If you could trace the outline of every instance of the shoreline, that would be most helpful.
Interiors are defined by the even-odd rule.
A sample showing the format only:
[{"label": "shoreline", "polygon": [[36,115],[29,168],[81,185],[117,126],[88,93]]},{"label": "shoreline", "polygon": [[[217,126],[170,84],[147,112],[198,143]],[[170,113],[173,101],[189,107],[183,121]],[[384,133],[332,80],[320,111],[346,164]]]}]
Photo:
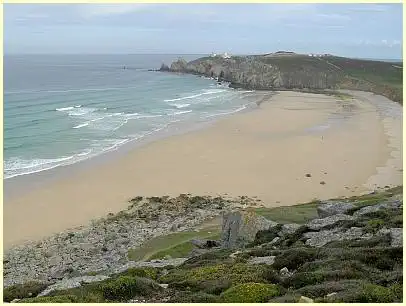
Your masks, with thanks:
[{"label": "shoreline", "polygon": [[75,162],[71,164],[59,165],[52,168],[31,173],[12,177],[3,180],[4,186],[4,199],[7,200],[17,195],[21,195],[21,192],[26,193],[31,192],[43,187],[53,181],[63,179],[71,175],[81,171],[92,169],[105,163],[124,156],[130,152],[148,144],[156,142],[169,137],[190,133],[196,131],[210,127],[218,121],[238,113],[243,113],[251,111],[259,106],[265,100],[276,93],[271,92],[258,92],[257,95],[260,99],[256,102],[250,102],[242,105],[244,109],[228,113],[224,115],[219,115],[210,117],[211,119],[192,121],[172,122],[157,132],[140,139],[133,139],[115,148],[94,156]]},{"label": "shoreline", "polygon": [[[273,103],[261,103],[252,111],[243,111],[215,121],[204,128],[149,142],[145,145],[129,148],[112,158],[98,161],[64,177],[50,177],[49,190],[39,187],[25,195],[4,202],[5,231],[4,248],[9,247],[27,240],[36,240],[60,231],[86,224],[91,220],[122,210],[128,205],[127,201],[134,196],[170,195],[175,197],[181,193],[190,193],[198,195],[215,195],[220,194],[256,196],[267,206],[291,205],[318,197],[322,199],[352,195],[369,191],[363,184],[373,175],[378,175],[376,167],[385,166],[390,153],[386,147],[387,137],[373,105],[360,101],[354,104],[366,111],[349,118],[344,127],[332,128],[322,131],[324,139],[321,143],[319,134],[298,133],[304,128],[324,123],[330,112],[335,110],[332,106],[333,97],[291,92],[282,92],[270,98]],[[332,159],[351,169],[355,169],[362,164],[362,169],[347,182],[345,172],[330,165]],[[335,149],[340,149],[339,141],[350,145],[344,149],[345,157],[351,157],[354,152],[360,155],[345,163]],[[295,152],[299,143],[310,156],[310,161],[296,152],[293,159],[286,159],[286,152]],[[307,100],[308,109],[303,108],[303,101],[298,101],[302,109],[296,109],[295,100]],[[267,155],[275,153],[272,165],[267,164]],[[363,130],[362,122],[370,124],[375,130]],[[365,155],[372,148],[381,150],[372,156]],[[296,119],[294,127],[285,125],[290,119]],[[305,178],[306,171],[313,171],[311,180]],[[274,117],[276,122],[270,121],[270,127],[262,123]],[[320,153],[329,153],[333,156],[313,156]],[[359,134],[353,133],[354,128],[361,128]],[[295,188],[296,194],[288,194],[291,188]],[[356,143],[364,140],[363,146]],[[327,185],[319,184],[323,179]],[[269,179],[269,185],[263,183]],[[49,224],[43,220],[52,220]]]}]

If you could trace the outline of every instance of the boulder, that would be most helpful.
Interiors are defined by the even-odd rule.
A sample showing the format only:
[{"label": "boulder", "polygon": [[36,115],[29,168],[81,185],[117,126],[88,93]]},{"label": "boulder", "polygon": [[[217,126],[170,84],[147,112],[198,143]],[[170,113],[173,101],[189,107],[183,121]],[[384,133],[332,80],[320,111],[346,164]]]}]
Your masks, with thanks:
[{"label": "boulder", "polygon": [[390,200],[376,205],[368,206],[364,207],[354,212],[353,216],[358,217],[367,214],[387,209],[398,209],[403,205],[402,201],[398,200]]},{"label": "boulder", "polygon": [[384,235],[389,234],[391,238],[391,246],[394,247],[402,247],[403,245],[403,228],[394,228],[386,229],[388,228],[384,228],[380,230],[379,230],[377,234],[378,235]]},{"label": "boulder", "polygon": [[282,237],[287,235],[295,233],[298,228],[300,228],[301,225],[293,223],[291,224],[284,224],[279,232],[278,231],[278,236]]},{"label": "boulder", "polygon": [[310,230],[319,230],[327,226],[332,225],[338,222],[338,221],[347,220],[352,220],[355,218],[354,217],[347,215],[339,213],[334,215],[319,219],[314,219],[308,222],[306,225]]},{"label": "boulder", "polygon": [[314,303],[314,300],[310,298],[303,296],[301,296],[298,302],[299,303]]},{"label": "boulder", "polygon": [[371,238],[371,235],[366,234],[364,235],[362,228],[357,227],[353,227],[347,230],[345,230],[340,228],[336,228],[331,230],[324,230],[317,232],[308,232],[303,235],[307,239],[305,243],[307,245],[315,247],[321,247],[330,242],[334,241],[351,240],[360,238],[367,239]]},{"label": "boulder", "polygon": [[317,211],[320,218],[324,218],[330,216],[338,214],[344,214],[355,207],[355,205],[351,203],[344,202],[328,201],[323,201],[322,204],[317,207]]},{"label": "boulder", "polygon": [[265,256],[263,257],[253,257],[248,260],[247,263],[253,265],[257,264],[261,264],[272,265],[275,261],[275,257],[277,256]]},{"label": "boulder", "polygon": [[245,244],[254,241],[256,235],[258,231],[268,230],[277,225],[277,223],[269,220],[259,215],[254,212],[248,211],[236,211],[234,212],[224,213],[223,216],[222,228],[221,237],[221,246],[225,248],[234,248]]}]

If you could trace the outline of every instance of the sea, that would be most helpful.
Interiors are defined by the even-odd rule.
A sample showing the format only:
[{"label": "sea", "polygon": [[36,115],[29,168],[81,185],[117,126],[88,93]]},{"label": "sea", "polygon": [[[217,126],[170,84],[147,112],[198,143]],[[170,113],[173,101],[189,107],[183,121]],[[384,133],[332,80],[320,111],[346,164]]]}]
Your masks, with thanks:
[{"label": "sea", "polygon": [[116,150],[128,143],[135,143],[153,136],[163,129],[170,130],[172,126],[191,126],[242,111],[257,103],[260,97],[252,91],[231,89],[225,84],[219,84],[215,80],[198,76],[150,71],[159,68],[162,63],[168,64],[180,57],[190,60],[198,58],[203,55],[4,55],[4,179],[45,171],[57,167],[71,165]]}]

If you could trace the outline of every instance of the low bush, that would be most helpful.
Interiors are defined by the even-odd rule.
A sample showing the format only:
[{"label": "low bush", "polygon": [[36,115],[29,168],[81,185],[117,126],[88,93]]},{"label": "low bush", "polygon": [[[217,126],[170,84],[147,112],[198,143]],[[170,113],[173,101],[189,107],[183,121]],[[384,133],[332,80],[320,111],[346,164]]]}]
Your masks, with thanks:
[{"label": "low bush", "polygon": [[158,284],[153,281],[149,279],[138,277],[122,276],[115,279],[109,280],[105,282],[100,285],[100,289],[105,299],[111,301],[125,301],[130,299],[136,296],[149,296],[158,291],[163,290]]},{"label": "low bush", "polygon": [[280,292],[278,287],[272,284],[252,283],[246,283],[244,284],[240,284],[230,288],[224,292],[220,296],[221,302],[228,303],[261,303],[269,301],[273,297],[277,296]]},{"label": "low bush", "polygon": [[293,249],[288,249],[283,251],[281,255],[278,255],[275,259],[273,266],[276,270],[279,270],[286,266],[290,270],[294,270],[296,269],[305,263],[309,261],[313,261],[317,256],[317,250],[313,248],[297,248]]},{"label": "low bush", "polygon": [[19,284],[8,287],[4,289],[3,294],[3,300],[6,302],[10,302],[15,299],[21,299],[25,298],[34,297],[38,295],[40,293],[47,288],[47,284],[36,282],[31,281],[24,284]]}]

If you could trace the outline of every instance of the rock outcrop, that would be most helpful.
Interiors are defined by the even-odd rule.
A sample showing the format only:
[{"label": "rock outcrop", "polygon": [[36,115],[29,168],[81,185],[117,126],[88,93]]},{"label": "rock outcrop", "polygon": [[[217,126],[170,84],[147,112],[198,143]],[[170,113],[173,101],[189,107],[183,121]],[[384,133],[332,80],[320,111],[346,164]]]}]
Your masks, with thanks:
[{"label": "rock outcrop", "polygon": [[227,213],[223,215],[223,220],[221,238],[221,245],[226,248],[234,248],[246,243],[254,241],[256,234],[260,231],[264,230],[268,230],[277,225],[277,223],[269,220],[252,212],[242,211],[234,211],[236,212]]}]

